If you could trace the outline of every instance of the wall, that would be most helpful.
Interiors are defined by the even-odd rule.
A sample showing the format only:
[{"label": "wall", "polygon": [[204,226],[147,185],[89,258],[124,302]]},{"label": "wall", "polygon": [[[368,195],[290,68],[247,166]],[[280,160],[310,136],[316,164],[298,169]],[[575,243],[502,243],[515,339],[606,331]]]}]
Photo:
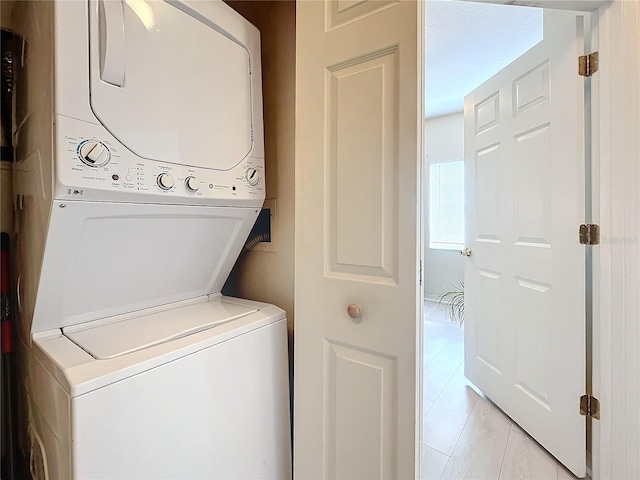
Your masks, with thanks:
[{"label": "wall", "polygon": [[0,27],[8,30],[15,31],[15,27],[14,23],[13,12],[15,6],[20,0],[2,0],[0,3]]},{"label": "wall", "polygon": [[224,293],[274,304],[286,310],[290,332],[293,327],[294,254],[294,145],[295,117],[294,113],[295,85],[295,1],[257,1],[229,0],[228,4],[255,25],[261,31],[265,138],[266,206],[276,207],[272,212],[272,242],[260,244],[239,258],[226,286]]},{"label": "wall", "polygon": [[576,15],[584,15],[577,12],[573,11],[550,9],[543,9],[543,31],[545,36],[562,27],[568,24],[569,21],[575,19]]},{"label": "wall", "polygon": [[429,224],[428,220],[429,206],[429,164],[450,161],[463,160],[464,156],[463,133],[464,120],[462,112],[450,115],[428,119],[425,124],[425,193],[424,198],[425,226],[424,237],[425,241],[424,260],[424,297],[433,299],[449,287],[451,282],[455,285],[464,278],[464,259],[457,250],[438,250],[429,248]]}]

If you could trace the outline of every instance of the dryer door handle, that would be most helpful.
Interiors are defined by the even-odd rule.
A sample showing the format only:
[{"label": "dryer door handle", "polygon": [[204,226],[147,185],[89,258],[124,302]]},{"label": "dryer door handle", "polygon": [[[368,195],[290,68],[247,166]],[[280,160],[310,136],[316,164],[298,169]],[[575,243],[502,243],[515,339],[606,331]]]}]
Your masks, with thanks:
[{"label": "dryer door handle", "polygon": [[125,30],[124,7],[122,0],[99,0],[98,10],[99,26],[100,77],[104,81],[115,86],[121,87],[124,86],[125,71]]}]

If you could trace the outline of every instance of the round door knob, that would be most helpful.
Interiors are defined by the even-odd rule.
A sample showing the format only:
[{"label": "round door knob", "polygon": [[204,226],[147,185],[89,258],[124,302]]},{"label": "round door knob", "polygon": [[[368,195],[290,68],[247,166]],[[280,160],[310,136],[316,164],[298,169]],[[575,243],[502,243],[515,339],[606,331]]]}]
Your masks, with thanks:
[{"label": "round door knob", "polygon": [[468,257],[472,255],[472,249],[469,247],[467,247],[460,251],[460,255],[466,256]]},{"label": "round door knob", "polygon": [[350,304],[347,308],[347,312],[350,317],[354,319],[360,317],[361,315],[361,309],[359,305],[354,304]]},{"label": "round door knob", "polygon": [[78,150],[78,154],[82,162],[91,167],[100,167],[109,163],[111,156],[109,149],[101,142],[94,140],[87,140],[80,144]]},{"label": "round door knob", "polygon": [[173,187],[175,183],[174,179],[170,174],[166,173],[161,173],[157,178],[157,183],[160,188],[164,190],[169,190]]},{"label": "round door knob", "polygon": [[200,187],[200,182],[194,176],[190,176],[185,179],[185,186],[188,191],[193,192],[197,192]]}]

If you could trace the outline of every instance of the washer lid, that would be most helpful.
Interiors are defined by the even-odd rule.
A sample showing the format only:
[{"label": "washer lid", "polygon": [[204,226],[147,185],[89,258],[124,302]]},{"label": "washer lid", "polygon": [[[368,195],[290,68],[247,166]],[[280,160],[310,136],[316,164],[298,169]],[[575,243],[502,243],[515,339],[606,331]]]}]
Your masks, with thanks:
[{"label": "washer lid", "polygon": [[109,359],[167,342],[217,326],[258,311],[258,308],[224,301],[204,301],[204,302],[134,317],[130,314],[122,316],[115,320],[103,320],[62,328],[63,334],[81,348],[97,359]]}]

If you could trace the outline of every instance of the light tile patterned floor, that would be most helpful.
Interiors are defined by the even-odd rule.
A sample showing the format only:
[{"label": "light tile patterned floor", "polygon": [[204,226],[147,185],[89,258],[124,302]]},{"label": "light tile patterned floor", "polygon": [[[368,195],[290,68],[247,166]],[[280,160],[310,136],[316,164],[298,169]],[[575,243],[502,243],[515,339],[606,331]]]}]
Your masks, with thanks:
[{"label": "light tile patterned floor", "polygon": [[425,302],[424,345],[424,386],[423,401],[424,409],[423,432],[422,478],[426,480],[437,479],[502,480],[520,479],[535,480],[568,480],[576,478],[488,400],[463,375],[463,329],[449,320],[441,309],[432,302]]}]

